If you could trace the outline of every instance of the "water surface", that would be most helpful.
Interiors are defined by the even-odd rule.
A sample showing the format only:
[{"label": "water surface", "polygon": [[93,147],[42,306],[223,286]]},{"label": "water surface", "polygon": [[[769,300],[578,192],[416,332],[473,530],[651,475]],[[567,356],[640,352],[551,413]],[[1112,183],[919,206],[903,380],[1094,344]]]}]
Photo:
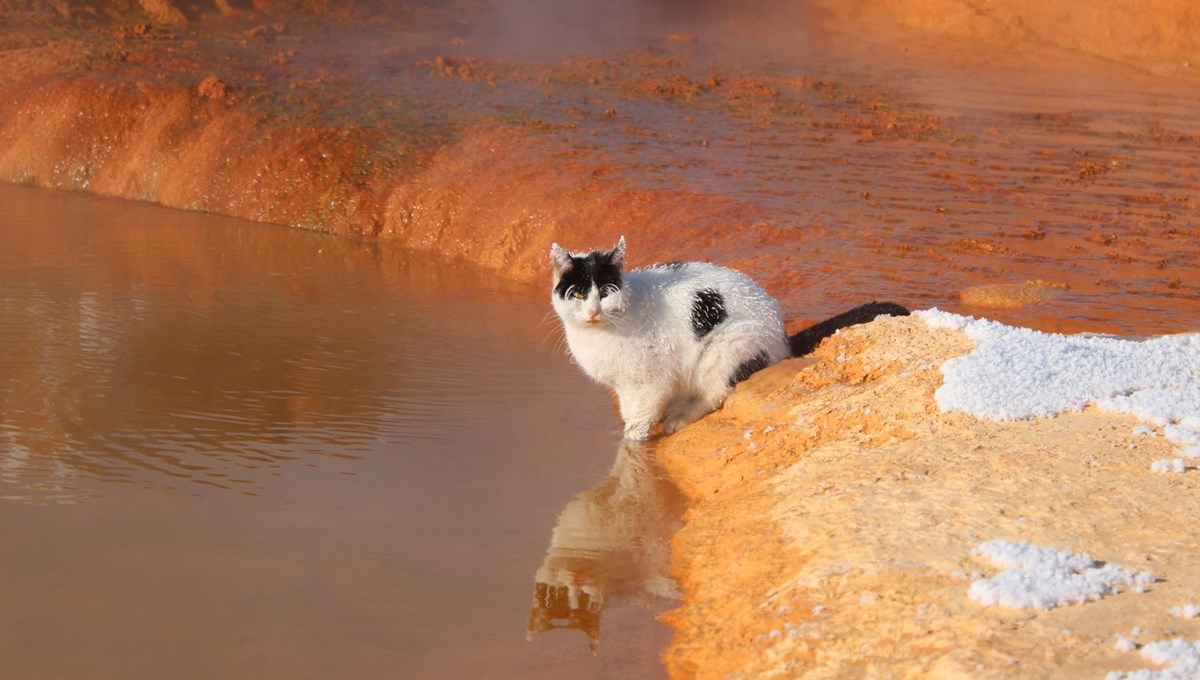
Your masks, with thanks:
[{"label": "water surface", "polygon": [[[609,400],[562,357],[542,293],[511,287],[471,268],[344,239],[137,204],[20,187],[0,186],[0,494],[0,678],[464,678],[659,677],[668,628],[653,619],[672,595],[659,563],[678,517],[678,496],[653,464],[652,451],[617,451],[618,429]],[[600,630],[550,630],[526,640],[536,583],[549,566],[609,592],[590,606]],[[627,576],[597,579],[607,565]],[[550,565],[565,553],[574,563]]]}]

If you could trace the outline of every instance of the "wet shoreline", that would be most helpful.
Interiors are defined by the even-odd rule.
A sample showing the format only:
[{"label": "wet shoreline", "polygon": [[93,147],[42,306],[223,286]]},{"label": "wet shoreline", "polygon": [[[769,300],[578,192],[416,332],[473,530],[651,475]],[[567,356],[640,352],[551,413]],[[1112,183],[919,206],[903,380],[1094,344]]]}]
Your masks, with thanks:
[{"label": "wet shoreline", "polygon": [[398,244],[476,263],[507,279],[533,285],[545,280],[545,245],[555,240],[576,248],[605,245],[626,234],[633,264],[704,258],[746,270],[782,300],[793,330],[873,298],[984,315],[1044,330],[1142,335],[1183,330],[1196,325],[1200,280],[1194,271],[1197,199],[1189,168],[1200,154],[1200,132],[1189,115],[1197,103],[1187,88],[1103,65],[982,68],[860,54],[815,30],[804,51],[747,50],[744,26],[731,19],[699,32],[648,31],[613,48],[592,44],[576,51],[504,53],[506,45],[451,4],[423,16],[341,16],[324,23],[302,13],[215,18],[180,26],[125,24],[27,30],[14,34],[9,53],[23,55],[0,79],[6,105],[0,113],[0,180],[117,196]]}]

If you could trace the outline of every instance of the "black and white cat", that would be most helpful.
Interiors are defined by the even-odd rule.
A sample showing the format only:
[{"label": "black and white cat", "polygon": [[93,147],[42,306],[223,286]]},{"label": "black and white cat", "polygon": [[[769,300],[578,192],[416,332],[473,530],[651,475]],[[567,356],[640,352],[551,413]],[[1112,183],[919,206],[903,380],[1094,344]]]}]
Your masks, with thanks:
[{"label": "black and white cat", "polygon": [[839,328],[870,320],[881,314],[908,314],[900,305],[869,303],[788,338],[779,303],[749,277],[734,270],[703,262],[673,263],[624,272],[626,244],[623,236],[613,250],[572,253],[553,243],[550,253],[554,265],[552,305],[562,322],[571,355],[588,376],[616,391],[626,439],[644,440],[659,421],[669,435],[721,406],[735,385],[757,371],[790,356],[806,353]]}]

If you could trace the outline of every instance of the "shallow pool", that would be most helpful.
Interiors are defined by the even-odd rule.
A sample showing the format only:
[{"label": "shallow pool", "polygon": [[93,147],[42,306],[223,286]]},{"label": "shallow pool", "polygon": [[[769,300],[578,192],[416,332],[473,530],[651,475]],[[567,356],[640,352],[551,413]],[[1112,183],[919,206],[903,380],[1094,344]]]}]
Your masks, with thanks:
[{"label": "shallow pool", "polygon": [[671,633],[654,615],[669,607],[675,586],[663,573],[670,539],[681,513],[679,494],[657,469],[651,450],[618,450],[619,429],[610,401],[563,357],[545,294],[501,283],[472,267],[328,236],[133,203],[0,185],[0,594],[0,678],[649,678],[665,676],[658,658]]}]

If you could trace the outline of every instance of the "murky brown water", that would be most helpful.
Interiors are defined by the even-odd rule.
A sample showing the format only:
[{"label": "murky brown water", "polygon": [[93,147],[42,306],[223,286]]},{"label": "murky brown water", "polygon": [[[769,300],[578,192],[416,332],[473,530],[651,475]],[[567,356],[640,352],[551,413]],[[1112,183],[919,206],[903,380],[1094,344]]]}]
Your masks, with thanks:
[{"label": "murky brown water", "polygon": [[[662,575],[668,541],[680,514],[678,493],[658,473],[650,450],[620,450],[611,404],[560,356],[542,297],[461,266],[299,231],[64,193],[0,185],[0,542],[0,677],[9,678],[594,678],[663,676],[658,657],[670,634],[653,616],[666,607],[674,585]],[[544,583],[536,620],[565,626],[572,583],[584,594],[573,630],[550,630],[526,641],[536,578]],[[588,648],[599,624],[599,654]]]}]

